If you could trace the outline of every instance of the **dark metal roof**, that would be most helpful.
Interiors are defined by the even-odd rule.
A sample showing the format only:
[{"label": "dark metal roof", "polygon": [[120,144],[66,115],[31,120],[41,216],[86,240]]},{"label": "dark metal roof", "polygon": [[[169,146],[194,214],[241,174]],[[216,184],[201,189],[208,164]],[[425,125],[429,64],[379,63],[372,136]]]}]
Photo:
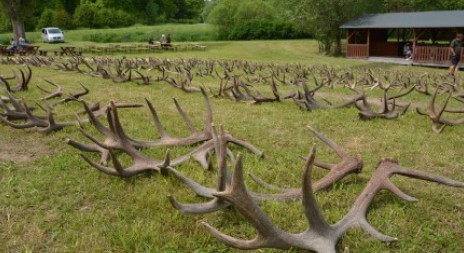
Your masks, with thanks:
[{"label": "dark metal roof", "polygon": [[419,12],[392,13],[378,14],[372,14],[366,15],[342,25],[340,28],[348,29],[387,28],[464,28],[464,10],[458,10],[456,11],[441,11]]}]

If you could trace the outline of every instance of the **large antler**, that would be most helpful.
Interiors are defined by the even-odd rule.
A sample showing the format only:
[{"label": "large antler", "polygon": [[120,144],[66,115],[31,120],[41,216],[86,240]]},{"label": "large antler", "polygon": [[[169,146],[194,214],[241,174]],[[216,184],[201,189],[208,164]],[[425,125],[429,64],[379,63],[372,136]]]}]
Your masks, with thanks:
[{"label": "large antler", "polygon": [[76,93],[68,94],[70,95],[65,98],[58,101],[52,104],[52,107],[54,107],[60,104],[61,104],[73,101],[79,101],[80,97],[81,97],[90,93],[89,89],[84,85],[85,84],[79,83],[80,85],[83,89],[84,90]]},{"label": "large antler", "polygon": [[37,127],[39,131],[48,134],[52,132],[60,130],[67,126],[75,125],[77,123],[71,122],[56,122],[54,116],[52,109],[48,106],[44,109],[47,113],[47,117],[34,115],[24,101],[23,101],[25,113],[27,119],[27,123],[17,124],[5,118],[0,117],[0,121],[13,128],[18,129],[23,129]]},{"label": "large antler", "polygon": [[37,86],[40,90],[48,94],[48,95],[41,99],[42,100],[49,100],[57,97],[61,97],[63,93],[63,88],[59,85],[53,82],[46,80],[45,80],[47,83],[56,88],[56,90],[52,92],[45,89],[38,85]]},{"label": "large antler", "polygon": [[388,179],[395,174],[434,182],[455,187],[464,187],[464,183],[459,182],[443,177],[424,172],[400,167],[397,163],[391,160],[385,160],[380,163],[364,191],[359,196],[352,208],[344,218],[334,225],[329,224],[324,218],[315,199],[311,180],[312,168],[314,164],[316,152],[314,147],[306,162],[302,183],[304,213],[308,221],[309,229],[299,234],[288,233],[275,226],[265,213],[261,209],[248,191],[244,182],[242,158],[239,154],[236,163],[231,184],[226,190],[214,194],[217,198],[230,202],[240,214],[255,227],[258,233],[257,238],[250,240],[242,240],[224,234],[207,223],[202,223],[210,233],[220,241],[232,247],[240,249],[253,249],[266,248],[287,249],[294,248],[310,250],[320,253],[335,253],[337,244],[341,237],[352,227],[360,227],[370,234],[382,241],[387,242],[395,241],[397,239],[382,234],[369,224],[366,217],[367,211],[377,193],[383,189],[388,189],[403,199],[410,201],[416,200],[403,192]]},{"label": "large antler", "polygon": [[453,125],[464,124],[464,119],[454,120],[443,119],[443,115],[445,112],[447,107],[452,96],[452,91],[449,91],[449,94],[444,103],[442,107],[437,110],[436,105],[435,105],[437,97],[439,91],[440,90],[436,89],[426,111],[422,111],[422,110],[416,107],[416,112],[421,115],[427,116],[432,122],[432,127],[433,131],[437,133],[441,133],[447,126]]},{"label": "large antler", "polygon": [[[314,183],[314,192],[316,192],[325,189],[335,183],[344,178],[348,175],[354,173],[361,173],[363,166],[363,162],[360,156],[351,156],[340,146],[328,138],[311,127],[307,128],[318,138],[333,150],[342,160],[339,164],[333,164],[317,161],[314,164],[318,167],[328,170],[330,172],[321,179]],[[253,196],[258,199],[271,199],[280,200],[299,199],[302,195],[301,188],[295,188],[291,189],[281,190],[281,193],[273,194],[254,194]],[[252,179],[259,184],[267,188],[276,189],[280,188],[271,185],[251,174]]]},{"label": "large antler", "polygon": [[[331,164],[320,162],[315,162],[316,166],[326,169],[330,171],[327,176],[316,182],[314,186],[314,191],[324,189],[345,177],[351,173],[359,173],[362,169],[362,161],[360,157],[351,157],[342,148],[326,137],[311,128],[309,128],[315,135],[335,151],[343,160],[338,164]],[[212,212],[226,207],[230,205],[229,203],[222,201],[212,194],[219,189],[209,188],[204,186],[190,179],[174,169],[168,168],[169,172],[195,192],[198,196],[211,199],[209,202],[197,204],[183,204],[177,201],[171,196],[169,197],[172,205],[181,212],[191,214],[200,214]],[[222,131],[220,136],[217,139],[219,143],[219,150],[217,158],[218,160],[218,172],[216,185],[222,187],[221,189],[226,185],[230,185],[230,172],[227,166],[227,158],[226,151],[228,151],[227,144],[229,136]],[[267,194],[252,192],[250,194],[254,200],[259,201],[266,199],[285,200],[301,198],[302,194],[300,187],[295,189],[281,190],[283,193],[275,194]],[[252,175],[251,176],[254,180],[265,187],[274,189],[277,188]],[[234,157],[230,155],[228,157]]]},{"label": "large antler", "polygon": [[[385,89],[383,94],[382,105],[380,112],[374,112],[371,106],[368,102],[366,97],[362,98],[359,104],[358,101],[355,105],[359,111],[359,115],[360,119],[364,120],[368,120],[376,118],[389,119],[397,119],[402,115],[406,113],[410,105],[410,104],[405,105],[401,110],[396,110],[397,105],[395,100],[399,95],[389,98],[387,95],[387,89]],[[410,93],[410,90],[406,95]]]}]

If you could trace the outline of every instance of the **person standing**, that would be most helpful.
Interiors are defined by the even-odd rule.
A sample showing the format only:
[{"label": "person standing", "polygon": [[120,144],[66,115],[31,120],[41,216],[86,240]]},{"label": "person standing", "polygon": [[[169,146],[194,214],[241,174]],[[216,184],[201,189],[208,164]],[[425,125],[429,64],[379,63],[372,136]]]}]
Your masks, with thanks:
[{"label": "person standing", "polygon": [[450,45],[451,57],[451,62],[452,64],[449,71],[449,75],[454,76],[455,74],[456,69],[457,69],[461,59],[461,54],[462,42],[464,38],[464,37],[462,33],[458,33],[456,36],[456,38],[452,41]]}]

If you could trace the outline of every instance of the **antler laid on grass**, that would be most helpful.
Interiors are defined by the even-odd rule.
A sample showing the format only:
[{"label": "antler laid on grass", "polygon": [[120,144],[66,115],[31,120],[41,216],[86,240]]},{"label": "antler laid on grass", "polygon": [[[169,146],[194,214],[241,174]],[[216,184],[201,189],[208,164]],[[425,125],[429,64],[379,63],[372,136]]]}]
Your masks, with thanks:
[{"label": "antler laid on grass", "polygon": [[[229,203],[222,201],[212,194],[218,190],[220,185],[221,190],[231,182],[230,171],[227,166],[227,161],[228,151],[227,147],[228,137],[221,128],[221,134],[216,138],[217,142],[216,146],[219,151],[217,151],[218,174],[217,175],[216,189],[206,187],[190,179],[179,172],[172,168],[166,168],[169,172],[195,192],[198,196],[210,199],[210,202],[194,204],[184,204],[177,201],[171,195],[169,198],[172,205],[181,212],[191,214],[200,214],[212,212],[229,206]],[[308,129],[315,135],[335,151],[343,160],[338,164],[331,164],[320,162],[315,162],[317,166],[330,170],[328,174],[314,184],[314,191],[318,191],[326,188],[352,173],[359,173],[362,169],[363,164],[360,157],[351,157],[342,148],[326,137],[311,128]],[[281,190],[283,193],[275,194],[267,194],[252,192],[249,193],[255,201],[259,201],[267,199],[282,200],[300,199],[302,195],[301,189],[295,188],[296,189]],[[254,180],[265,187],[275,189],[276,187],[271,185],[256,177],[251,175]],[[229,158],[234,158],[230,154]]]},{"label": "antler laid on grass", "polygon": [[83,89],[83,91],[78,92],[69,94],[67,97],[56,102],[51,105],[53,107],[57,106],[57,105],[73,101],[79,101],[80,97],[81,97],[90,93],[89,89],[84,85],[85,84],[79,83],[80,85]]},{"label": "antler laid on grass", "polygon": [[[25,106],[22,100],[20,99],[14,98],[12,94],[7,91],[7,97],[4,97],[6,98],[0,100],[0,107],[2,107],[4,111],[0,112],[0,116],[4,117],[8,120],[23,120],[28,119],[28,115],[27,115]],[[27,108],[30,112],[31,111],[35,109],[34,107],[29,107]],[[10,107],[7,103],[11,104],[14,107]],[[46,117],[41,117],[44,118]]]},{"label": "antler laid on grass", "polygon": [[52,91],[47,90],[38,85],[37,86],[40,90],[48,94],[48,95],[41,99],[42,100],[49,100],[54,98],[61,97],[63,93],[63,89],[60,85],[50,81],[46,80],[45,80],[47,83],[56,88],[56,90],[52,92]]},{"label": "antler laid on grass", "polygon": [[443,119],[443,115],[445,112],[447,107],[452,96],[452,92],[449,90],[449,94],[444,103],[438,110],[435,104],[439,90],[436,89],[426,111],[421,110],[420,108],[416,108],[416,112],[421,115],[427,116],[432,122],[432,128],[435,133],[441,133],[448,126],[464,124],[464,119],[454,120]]},{"label": "antler laid on grass", "polygon": [[[101,156],[100,165],[87,159],[86,159],[92,166],[108,174],[126,177],[150,170],[159,171],[159,164],[164,164],[163,162],[154,160],[145,156],[136,149],[142,148],[157,147],[188,146],[202,143],[201,145],[195,148],[189,153],[171,161],[170,166],[175,166],[187,161],[191,156],[202,165],[204,169],[210,169],[210,151],[214,150],[214,137],[212,131],[212,110],[206,93],[202,90],[204,96],[207,109],[207,114],[203,131],[197,131],[177,101],[175,100],[176,107],[179,113],[191,131],[191,135],[183,138],[175,138],[168,135],[161,123],[156,111],[151,103],[147,100],[148,107],[150,108],[156,127],[161,136],[159,140],[155,141],[141,141],[135,140],[127,136],[120,122],[116,105],[112,102],[107,113],[109,127],[105,127],[94,115],[88,105],[84,102],[84,107],[89,117],[90,122],[105,136],[105,141],[99,141],[82,130],[82,133],[94,143],[92,144],[82,144],[71,140],[67,140],[68,144],[83,151],[94,152],[100,152]],[[121,173],[122,167],[115,161],[115,157],[113,151],[114,149],[123,151],[133,158],[134,165],[124,170],[126,173]],[[252,145],[244,141],[235,138],[227,133],[227,141],[243,147],[257,155],[262,156],[262,152]],[[108,158],[112,159],[115,168],[106,167]]]},{"label": "antler laid on grass", "polygon": [[[30,65],[26,65],[26,70],[24,70],[20,68],[18,69],[19,73],[19,77],[16,72],[17,71],[13,71],[13,77],[9,78],[0,76],[0,81],[4,83],[8,92],[17,91],[26,91],[28,90],[28,86],[31,80],[32,76],[32,69],[28,66]],[[11,86],[8,81],[13,79],[17,79],[15,80],[19,81],[16,86],[12,87]]]},{"label": "antler laid on grass", "polygon": [[463,183],[421,171],[401,167],[394,161],[386,159],[380,162],[366,187],[357,199],[348,214],[335,224],[329,224],[323,216],[314,196],[313,187],[311,180],[312,169],[315,162],[316,151],[313,147],[306,163],[302,181],[302,188],[304,212],[309,226],[306,231],[296,234],[286,232],[276,226],[262,210],[247,189],[244,182],[242,156],[238,155],[231,183],[224,190],[213,193],[218,199],[229,202],[258,232],[257,237],[251,240],[238,239],[221,232],[207,223],[202,223],[205,227],[215,238],[229,246],[246,250],[264,248],[273,248],[287,250],[291,248],[310,250],[320,253],[335,253],[337,243],[346,232],[351,228],[357,227],[361,228],[371,235],[384,242],[392,242],[398,239],[383,234],[375,229],[367,220],[367,211],[377,193],[383,189],[389,190],[406,201],[416,201],[416,199],[404,193],[390,181],[390,176],[399,175],[434,182],[454,187],[464,187]]},{"label": "antler laid on grass", "polygon": [[30,110],[26,103],[23,101],[23,107],[27,122],[20,124],[15,123],[5,118],[0,117],[0,121],[13,128],[18,129],[23,129],[37,127],[38,131],[48,134],[52,132],[60,130],[67,126],[75,125],[78,123],[72,122],[56,122],[51,107],[43,108],[47,113],[47,116],[38,116],[33,114]]},{"label": "antler laid on grass", "polygon": [[397,106],[396,99],[400,97],[405,96],[411,92],[415,87],[402,94],[391,97],[387,96],[388,89],[385,89],[383,93],[382,106],[380,112],[374,112],[371,105],[370,105],[365,97],[361,99],[360,103],[356,102],[355,105],[359,111],[359,115],[360,119],[364,120],[368,120],[376,118],[389,119],[396,119],[405,114],[409,108],[410,104],[405,105],[399,110],[397,110]]},{"label": "antler laid on grass", "polygon": [[[325,189],[335,183],[344,178],[350,174],[356,173],[356,174],[361,172],[363,167],[363,162],[360,156],[351,156],[340,146],[319,132],[308,126],[308,129],[318,138],[333,150],[342,160],[339,164],[333,164],[317,161],[313,163],[318,167],[328,170],[328,174],[313,184],[314,188],[313,191],[316,192]],[[287,189],[283,190],[277,187],[265,182],[254,175],[250,174],[251,178],[260,185],[272,189],[280,189],[281,193],[273,194],[265,194],[259,193],[253,194],[253,197],[260,199],[288,200],[301,198],[302,193],[300,188]]]}]

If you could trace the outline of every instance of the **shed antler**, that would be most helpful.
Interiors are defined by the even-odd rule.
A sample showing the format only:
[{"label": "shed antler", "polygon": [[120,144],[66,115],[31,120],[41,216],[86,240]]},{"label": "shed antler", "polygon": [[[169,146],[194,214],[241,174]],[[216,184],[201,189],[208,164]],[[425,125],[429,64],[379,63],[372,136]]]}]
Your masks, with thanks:
[{"label": "shed antler", "polygon": [[[231,179],[231,173],[227,166],[227,144],[229,136],[221,128],[221,134],[216,139],[218,143],[216,144],[217,154],[218,171],[217,178],[216,189],[206,187],[188,178],[181,173],[172,168],[167,168],[167,170],[182,182],[193,190],[198,196],[211,199],[209,202],[196,204],[183,204],[177,201],[171,196],[169,198],[172,205],[181,212],[191,214],[200,214],[212,212],[229,206],[231,204],[219,199],[213,195],[214,192],[223,190],[226,186],[230,185]],[[330,170],[327,176],[316,182],[314,186],[314,192],[325,188],[347,176],[349,173],[359,173],[362,169],[362,161],[360,157],[351,157],[342,148],[326,137],[311,128],[309,128],[314,134],[333,149],[343,160],[340,164],[329,164],[321,162],[315,162],[317,166]],[[282,190],[282,193],[276,194],[266,194],[253,192],[249,192],[252,197],[255,201],[259,201],[267,199],[283,200],[296,199],[301,198],[302,194],[301,189],[297,188],[294,189]],[[255,181],[268,188],[277,188],[256,177],[252,176]]]},{"label": "shed antler", "polygon": [[398,239],[383,234],[375,229],[367,220],[366,213],[376,194],[383,189],[389,190],[403,199],[409,201],[413,201],[417,199],[405,194],[388,179],[395,174],[434,182],[455,187],[464,187],[464,183],[438,176],[425,172],[400,167],[396,162],[388,159],[380,162],[369,183],[357,199],[348,214],[336,224],[329,224],[323,216],[314,196],[313,187],[311,180],[312,169],[315,162],[316,150],[313,148],[306,162],[302,183],[304,213],[307,219],[309,228],[304,232],[296,234],[286,232],[277,227],[273,223],[258,205],[248,191],[244,182],[242,156],[238,156],[230,186],[224,191],[213,193],[218,198],[232,204],[240,214],[256,228],[258,233],[257,237],[251,240],[242,240],[224,234],[207,223],[202,223],[209,232],[220,241],[234,248],[243,249],[273,248],[286,250],[292,248],[310,250],[320,253],[335,253],[337,244],[340,239],[350,228],[359,227],[383,242],[391,242]]},{"label": "shed antler", "polygon": [[[333,150],[342,160],[339,164],[333,164],[317,161],[313,162],[316,166],[330,171],[330,172],[324,177],[313,184],[314,188],[314,192],[325,189],[333,184],[344,178],[348,175],[354,173],[361,173],[363,166],[363,162],[360,156],[352,157],[343,148],[322,134],[318,132],[308,125],[308,129],[318,138]],[[279,200],[298,199],[302,197],[301,188],[285,189],[281,193],[273,194],[257,194],[253,196],[259,199],[272,199]],[[252,179],[259,184],[267,188],[278,189],[278,188],[267,183],[255,176],[251,174]]]},{"label": "shed antler", "polygon": [[440,133],[448,126],[456,125],[460,124],[464,124],[464,119],[454,120],[443,119],[443,115],[446,111],[447,107],[452,96],[452,91],[449,91],[449,94],[441,108],[437,109],[435,104],[439,90],[436,89],[426,111],[416,108],[416,112],[421,115],[427,116],[432,122],[432,128],[435,133]]}]

